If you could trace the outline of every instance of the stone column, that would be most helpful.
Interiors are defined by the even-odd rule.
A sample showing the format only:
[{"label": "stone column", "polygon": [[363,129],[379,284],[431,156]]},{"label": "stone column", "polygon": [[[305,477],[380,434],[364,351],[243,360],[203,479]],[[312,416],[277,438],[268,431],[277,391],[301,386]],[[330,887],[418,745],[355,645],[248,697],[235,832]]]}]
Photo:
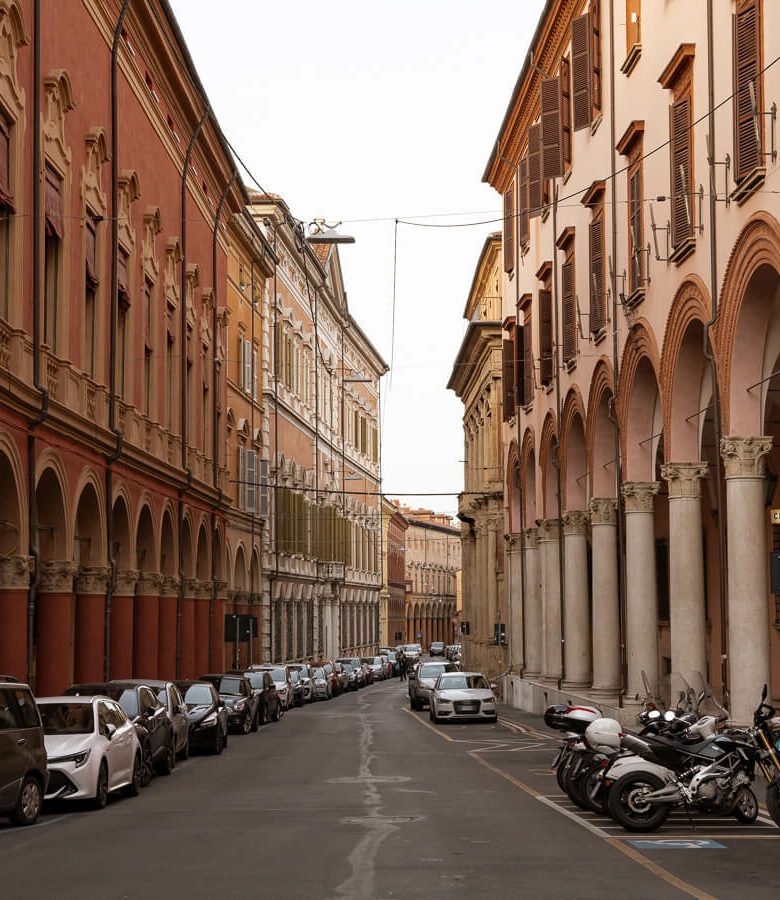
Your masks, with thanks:
[{"label": "stone column", "polygon": [[184,679],[196,677],[199,673],[195,672],[195,609],[196,597],[200,589],[200,582],[194,578],[186,578],[184,595],[181,601],[181,615],[179,631],[179,651],[178,678]]},{"label": "stone column", "polygon": [[140,573],[136,586],[133,632],[134,636],[133,649],[133,677],[154,679],[158,677],[158,647],[160,592],[163,582],[162,573]]},{"label": "stone column", "polygon": [[543,670],[544,682],[549,685],[557,685],[561,677],[562,671],[561,627],[560,554],[559,538],[561,523],[559,519],[547,519],[542,521],[539,527],[539,539],[542,568],[542,589],[543,603],[542,607],[543,629],[544,664]]},{"label": "stone column", "polygon": [[525,580],[523,592],[524,605],[525,659],[524,676],[530,679],[537,679],[541,675],[543,663],[543,624],[540,553],[537,528],[526,529],[524,536],[525,556]]},{"label": "stone column", "polygon": [[139,575],[138,570],[123,570],[117,572],[111,610],[110,629],[110,660],[109,671],[111,679],[124,679],[133,677],[134,639],[134,610],[135,590]]},{"label": "stone column", "polygon": [[24,682],[27,678],[27,610],[30,570],[33,558],[23,555],[15,555],[0,559],[0,671],[13,676]]},{"label": "stone column", "polygon": [[606,704],[617,703],[621,684],[620,631],[617,530],[617,502],[615,498],[593,498],[589,504],[592,550],[592,595],[593,697]]},{"label": "stone column", "polygon": [[108,567],[82,567],[78,570],[74,583],[74,589],[76,594],[74,680],[79,683],[98,682],[102,681],[105,675],[105,604],[110,572]]},{"label": "stone column", "polygon": [[521,672],[524,666],[523,645],[524,611],[524,602],[522,578],[521,539],[520,533],[505,534],[506,548],[507,590],[508,628],[509,658],[509,667],[512,672]]},{"label": "stone column", "polygon": [[37,598],[36,654],[36,677],[35,692],[40,696],[61,694],[73,681],[73,638],[74,622],[73,579],[77,568],[74,562],[45,560],[40,563],[41,572]]},{"label": "stone column", "polygon": [[565,553],[564,642],[564,687],[574,690],[583,689],[591,684],[591,627],[588,573],[587,538],[588,517],[586,511],[566,511],[563,518]]},{"label": "stone column", "polygon": [[729,647],[728,652],[731,719],[740,724],[750,723],[763,685],[770,682],[770,662],[769,645],[766,518],[765,505],[765,458],[772,448],[772,437],[726,437],[721,439],[721,453],[725,467],[728,535]]},{"label": "stone column", "polygon": [[211,618],[209,666],[209,672],[222,672],[226,669],[225,658],[224,627],[225,610],[227,599],[227,581],[216,581],[213,586],[214,590],[213,608]]},{"label": "stone column", "polygon": [[209,647],[210,643],[209,628],[209,610],[211,599],[212,581],[200,582],[196,590],[194,606],[194,663],[195,677],[206,672],[209,666]]},{"label": "stone column", "polygon": [[487,564],[485,575],[487,582],[487,590],[486,594],[487,604],[487,639],[492,640],[494,633],[494,626],[499,620],[498,615],[499,611],[498,598],[497,567],[498,533],[503,529],[503,514],[499,516],[491,516],[487,523]]},{"label": "stone column", "polygon": [[160,591],[159,601],[158,636],[158,677],[162,679],[173,679],[177,677],[176,668],[176,649],[177,611],[180,581],[178,576],[164,576]]},{"label": "stone column", "polygon": [[669,557],[671,650],[672,668],[671,697],[673,702],[684,685],[676,676],[681,675],[690,686],[698,692],[705,686],[707,668],[705,581],[701,511],[701,480],[708,475],[707,463],[672,463],[662,467],[662,475],[669,485]]},{"label": "stone column", "polygon": [[626,698],[629,702],[646,695],[642,673],[644,673],[651,693],[658,694],[658,619],[654,519],[654,498],[659,489],[659,482],[626,482],[621,487],[625,505],[626,533],[626,634],[628,673]]}]

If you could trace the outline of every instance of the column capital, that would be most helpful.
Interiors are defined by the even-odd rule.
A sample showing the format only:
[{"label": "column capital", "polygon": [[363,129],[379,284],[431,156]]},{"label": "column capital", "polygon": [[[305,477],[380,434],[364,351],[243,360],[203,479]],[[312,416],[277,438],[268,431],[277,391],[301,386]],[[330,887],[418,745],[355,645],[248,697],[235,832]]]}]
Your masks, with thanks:
[{"label": "column capital", "polygon": [[765,473],[765,457],[771,451],[773,442],[772,437],[763,436],[759,437],[721,437],[720,447],[721,455],[723,460],[726,478],[762,478]]},{"label": "column capital", "polygon": [[69,561],[63,561],[43,560],[40,565],[40,591],[51,593],[71,593],[73,586],[73,578],[77,570],[76,564]]},{"label": "column capital", "polygon": [[654,496],[658,493],[660,486],[660,482],[624,482],[621,486],[621,492],[624,499],[626,513],[653,513]]},{"label": "column capital", "polygon": [[153,573],[145,572],[139,575],[136,592],[140,596],[155,596],[159,594],[164,581],[164,576],[160,573]]},{"label": "column capital", "polygon": [[538,520],[538,534],[540,542],[549,541],[554,541],[558,539],[561,523],[560,519],[554,518],[549,519]]},{"label": "column capital", "polygon": [[520,532],[512,532],[504,535],[504,539],[507,545],[507,552],[511,553],[520,551],[521,547],[522,535]]},{"label": "column capital", "polygon": [[114,594],[118,596],[132,596],[135,592],[135,586],[138,581],[140,574],[138,570],[129,569],[116,572],[116,581]]},{"label": "column capital", "polygon": [[227,597],[227,593],[228,585],[227,581],[217,580],[213,582],[214,586],[215,586],[216,596],[219,599],[224,599]]},{"label": "column capital", "polygon": [[104,594],[108,586],[110,574],[110,569],[107,567],[80,567],[76,575],[74,582],[74,590],[76,594],[86,595],[97,594]]},{"label": "column capital", "polygon": [[160,591],[160,596],[171,597],[178,596],[180,583],[180,577],[167,575],[163,577],[162,585]]},{"label": "column capital", "polygon": [[200,587],[200,581],[195,578],[185,578],[184,584],[185,586],[185,596],[194,598],[197,594]]},{"label": "column capital", "polygon": [[535,527],[524,530],[524,540],[525,548],[528,549],[534,550],[538,548],[538,529]]},{"label": "column capital", "polygon": [[572,510],[564,512],[563,517],[564,535],[587,535],[588,513],[583,510]]},{"label": "column capital", "polygon": [[0,589],[27,588],[29,584],[29,576],[32,570],[33,564],[33,557],[22,555],[15,555],[0,559]]},{"label": "column capital", "polygon": [[198,581],[195,590],[194,595],[196,599],[210,599],[211,597],[212,581]]},{"label": "column capital", "polygon": [[668,482],[669,499],[683,498],[690,499],[698,499],[701,495],[701,480],[708,476],[708,464],[701,462],[693,463],[671,463],[661,466],[661,475]]},{"label": "column capital", "polygon": [[607,497],[609,498],[591,498],[589,505],[590,522],[592,526],[605,525],[617,525],[617,502],[616,498]]}]

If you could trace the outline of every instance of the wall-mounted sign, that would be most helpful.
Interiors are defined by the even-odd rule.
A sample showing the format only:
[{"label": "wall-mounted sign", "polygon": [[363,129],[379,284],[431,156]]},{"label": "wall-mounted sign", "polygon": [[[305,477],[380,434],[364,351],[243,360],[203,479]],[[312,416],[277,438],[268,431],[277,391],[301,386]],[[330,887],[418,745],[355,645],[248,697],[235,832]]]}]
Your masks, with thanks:
[{"label": "wall-mounted sign", "polygon": [[772,525],[780,525],[780,509],[770,509],[770,521]]}]

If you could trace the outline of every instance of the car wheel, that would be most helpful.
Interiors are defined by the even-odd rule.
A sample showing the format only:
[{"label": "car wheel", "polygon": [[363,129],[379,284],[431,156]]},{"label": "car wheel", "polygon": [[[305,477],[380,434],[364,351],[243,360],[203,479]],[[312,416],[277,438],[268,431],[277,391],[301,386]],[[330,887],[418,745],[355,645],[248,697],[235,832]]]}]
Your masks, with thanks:
[{"label": "car wheel", "polygon": [[23,780],[17,804],[10,817],[13,823],[20,826],[26,826],[33,825],[37,820],[41,812],[43,797],[41,785],[35,776],[27,775]]},{"label": "car wheel", "polygon": [[222,733],[222,750],[226,749],[228,745],[228,731],[226,728]]},{"label": "car wheel", "polygon": [[432,723],[434,720],[434,714],[433,707],[432,704],[429,710],[429,718]]},{"label": "car wheel", "polygon": [[222,730],[219,724],[217,724],[214,729],[214,734],[212,746],[210,751],[212,755],[218,755],[222,752],[223,746],[223,735]]},{"label": "car wheel", "polygon": [[176,758],[174,736],[171,734],[167,745],[165,755],[163,761],[160,765],[159,770],[160,774],[165,775],[171,775],[175,766]]},{"label": "car wheel", "polygon": [[274,712],[271,717],[273,722],[279,722],[281,718],[282,714],[282,710],[281,703],[277,702]]},{"label": "car wheel", "polygon": [[251,732],[258,732],[259,722],[259,716],[260,714],[259,709],[255,713],[255,714],[251,719]]},{"label": "car wheel", "polygon": [[247,711],[244,715],[241,725],[241,732],[245,735],[249,734],[252,729],[252,721],[251,712]]},{"label": "car wheel", "polygon": [[139,750],[135,755],[132,774],[131,781],[126,790],[127,795],[134,797],[139,795],[142,787],[142,780],[143,766],[142,755]]},{"label": "car wheel", "polygon": [[106,761],[102,760],[100,766],[96,784],[95,794],[92,801],[93,808],[98,809],[102,809],[107,805],[109,789],[108,770]]},{"label": "car wheel", "polygon": [[258,712],[259,722],[259,726],[264,726],[267,724],[268,720],[267,706],[265,704],[261,704]]},{"label": "car wheel", "polygon": [[142,762],[141,783],[142,787],[147,787],[151,782],[154,772],[153,759],[149,742],[148,741],[143,745],[142,756]]}]

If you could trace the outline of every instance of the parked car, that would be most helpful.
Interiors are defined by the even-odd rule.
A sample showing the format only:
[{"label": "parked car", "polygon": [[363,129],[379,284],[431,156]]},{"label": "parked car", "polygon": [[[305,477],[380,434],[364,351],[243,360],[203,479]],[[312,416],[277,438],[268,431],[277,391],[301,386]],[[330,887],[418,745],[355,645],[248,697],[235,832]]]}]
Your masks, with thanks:
[{"label": "parked car", "polygon": [[261,664],[251,666],[248,670],[261,672],[266,671],[270,673],[275,684],[278,695],[282,705],[282,709],[286,711],[293,703],[292,688],[289,671],[286,665],[280,664]]},{"label": "parked car", "polygon": [[336,661],[347,671],[348,677],[347,683],[348,685],[348,690],[357,690],[365,686],[365,678],[360,660],[356,657],[350,658],[342,658]]},{"label": "parked car", "polygon": [[189,743],[191,748],[206,750],[216,755],[220,754],[227,745],[229,726],[229,716],[227,708],[222,702],[215,686],[211,682],[184,680],[175,683],[183,698],[189,730]]},{"label": "parked car", "polygon": [[386,668],[385,664],[380,656],[361,657],[361,661],[370,667],[375,681],[384,680],[386,677]]},{"label": "parked car", "polygon": [[445,661],[437,661],[435,662],[422,662],[415,671],[409,673],[408,686],[408,692],[411,708],[419,711],[430,704],[430,697],[438,677],[445,672],[459,672],[459,667],[456,663]]},{"label": "parked car", "polygon": [[334,669],[338,677],[339,689],[339,693],[344,693],[348,691],[350,686],[349,683],[349,673],[342,663],[337,661],[333,663]]},{"label": "parked car", "polygon": [[217,689],[220,700],[228,709],[228,726],[241,733],[247,734],[258,729],[258,712],[259,702],[253,691],[250,682],[243,674],[214,673],[199,676],[199,680],[209,682]]},{"label": "parked car", "polygon": [[144,684],[155,691],[160,702],[165,708],[167,716],[171,722],[173,730],[176,755],[178,759],[187,759],[189,755],[189,724],[183,699],[175,683],[167,680],[157,680],[127,679],[124,683]]},{"label": "parked car", "polygon": [[361,659],[360,664],[363,674],[366,685],[373,684],[375,680],[374,675],[373,669],[368,663]]},{"label": "parked car", "polygon": [[407,644],[402,647],[402,649],[408,665],[416,663],[420,658],[422,654],[422,650],[420,644]]},{"label": "parked car", "polygon": [[444,656],[445,648],[444,642],[440,641],[435,641],[430,644],[429,649],[429,654],[431,657],[436,656]]},{"label": "parked car", "polygon": [[324,670],[331,682],[331,688],[332,696],[337,696],[341,691],[341,683],[333,662],[329,660],[325,660],[319,664]]},{"label": "parked car", "polygon": [[7,676],[0,683],[0,816],[8,816],[14,824],[25,826],[34,824],[39,817],[48,781],[47,756],[44,741],[44,733],[34,697],[29,687]]},{"label": "parked car", "polygon": [[275,683],[270,672],[249,670],[243,674],[249,681],[253,691],[258,698],[259,704],[258,708],[259,724],[264,725],[270,721],[279,722],[284,712],[284,709],[278,694]]},{"label": "parked car", "polygon": [[304,702],[303,687],[299,672],[296,668],[288,667],[288,669],[290,676],[290,681],[292,689],[292,705],[298,707],[303,706]]},{"label": "parked car", "polygon": [[446,648],[445,655],[448,659],[455,661],[459,660],[461,655],[461,644],[454,644]]},{"label": "parked car", "polygon": [[141,782],[143,787],[148,785],[155,771],[164,775],[170,775],[175,767],[176,758],[172,725],[164,707],[153,690],[145,684],[140,684],[130,681],[113,681],[105,683],[74,684],[64,692],[65,696],[104,696],[117,702],[135,727],[142,752],[142,765]]},{"label": "parked car", "polygon": [[308,664],[290,664],[287,668],[291,671],[298,671],[302,687],[303,701],[307,703],[312,702],[313,698],[311,675],[311,666]]},{"label": "parked car", "polygon": [[398,655],[395,650],[388,648],[380,648],[379,653],[382,655],[386,655],[392,667],[391,675],[399,675],[399,668]]},{"label": "parked car", "polygon": [[430,708],[430,719],[434,722],[456,719],[480,719],[492,722],[497,722],[497,708],[494,693],[495,686],[488,684],[483,674],[476,672],[445,672],[438,677],[431,695]]},{"label": "parked car", "polygon": [[45,745],[48,758],[49,778],[45,799],[89,800],[95,808],[101,809],[107,805],[109,793],[125,789],[130,796],[137,796],[141,789],[143,761],[141,747],[136,730],[120,706],[113,700],[104,697],[63,696],[38,698],[38,707],[43,724]]},{"label": "parked car", "polygon": [[387,654],[379,652],[379,655],[382,661],[384,669],[384,677],[388,678],[392,677],[393,673],[393,665],[388,658]]},{"label": "parked car", "polygon": [[313,695],[315,700],[329,700],[333,697],[332,688],[332,682],[329,676],[323,667],[317,667],[313,669],[312,681],[313,685]]}]

